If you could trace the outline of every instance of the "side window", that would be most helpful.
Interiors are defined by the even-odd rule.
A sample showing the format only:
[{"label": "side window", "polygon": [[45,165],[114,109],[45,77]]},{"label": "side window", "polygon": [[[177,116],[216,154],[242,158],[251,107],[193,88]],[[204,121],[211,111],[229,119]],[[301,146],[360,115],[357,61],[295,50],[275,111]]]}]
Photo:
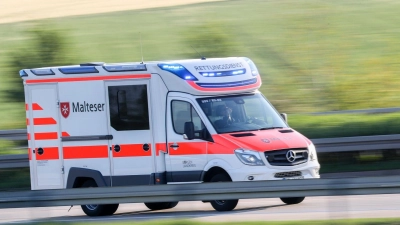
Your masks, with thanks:
[{"label": "side window", "polygon": [[196,137],[199,138],[201,133],[200,131],[204,129],[205,127],[198,114],[191,104],[187,102],[183,101],[174,100],[171,104],[172,116],[174,131],[179,134],[184,134],[184,126],[186,122],[193,122],[194,126],[195,132]]},{"label": "side window", "polygon": [[123,86],[108,86],[108,95],[110,110],[110,117],[111,125],[114,129],[118,131],[135,130],[149,130],[149,115],[148,108],[147,85],[125,85]]}]

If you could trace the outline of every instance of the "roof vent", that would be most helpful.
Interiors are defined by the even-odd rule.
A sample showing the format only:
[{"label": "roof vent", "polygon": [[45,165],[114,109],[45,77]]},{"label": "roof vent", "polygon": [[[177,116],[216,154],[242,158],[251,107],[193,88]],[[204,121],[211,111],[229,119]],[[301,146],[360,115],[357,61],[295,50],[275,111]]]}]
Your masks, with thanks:
[{"label": "roof vent", "polygon": [[83,67],[84,66],[102,66],[106,63],[102,62],[90,62],[86,63],[83,63],[79,65]]}]

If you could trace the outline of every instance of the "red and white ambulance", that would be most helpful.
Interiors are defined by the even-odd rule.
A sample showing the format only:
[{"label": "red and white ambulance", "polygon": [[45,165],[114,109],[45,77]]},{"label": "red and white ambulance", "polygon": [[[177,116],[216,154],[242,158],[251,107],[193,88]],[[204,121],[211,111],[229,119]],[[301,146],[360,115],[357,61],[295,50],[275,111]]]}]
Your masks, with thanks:
[{"label": "red and white ambulance", "polygon": [[[78,65],[20,70],[20,75],[23,80],[25,92],[31,183],[32,190],[109,186],[148,185],[232,181],[250,181],[313,178],[319,178],[319,165],[315,148],[311,141],[288,126],[285,115],[280,115],[258,90],[261,85],[261,77],[255,65],[250,59],[242,57],[183,60],[157,62],[112,64],[100,63],[89,63]],[[82,209],[88,216],[111,215],[117,210],[118,204],[108,205],[83,205]],[[210,202],[217,211],[233,210],[239,200],[215,200]],[[145,203],[149,209],[163,209],[175,207],[178,202]],[[305,198],[300,196],[296,198],[280,198],[287,204],[298,204]]]}]

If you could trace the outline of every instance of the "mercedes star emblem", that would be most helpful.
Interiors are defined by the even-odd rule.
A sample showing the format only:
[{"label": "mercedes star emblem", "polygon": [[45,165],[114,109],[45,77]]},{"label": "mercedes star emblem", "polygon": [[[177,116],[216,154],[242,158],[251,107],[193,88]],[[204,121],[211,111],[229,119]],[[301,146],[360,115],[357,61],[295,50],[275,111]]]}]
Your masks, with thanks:
[{"label": "mercedes star emblem", "polygon": [[294,162],[296,158],[296,153],[294,151],[290,150],[286,153],[286,157],[289,162]]}]

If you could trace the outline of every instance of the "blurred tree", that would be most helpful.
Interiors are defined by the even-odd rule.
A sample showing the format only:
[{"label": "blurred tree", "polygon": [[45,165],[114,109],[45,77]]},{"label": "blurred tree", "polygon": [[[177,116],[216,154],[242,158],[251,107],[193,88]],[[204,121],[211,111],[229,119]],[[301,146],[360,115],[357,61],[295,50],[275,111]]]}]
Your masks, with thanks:
[{"label": "blurred tree", "polygon": [[[72,60],[67,50],[68,43],[67,43],[65,34],[62,31],[55,29],[47,24],[43,25],[38,25],[27,31],[28,39],[23,45],[26,45],[18,49],[11,53],[9,63],[10,71],[14,74],[18,74],[18,71],[22,69],[54,66],[58,66],[67,64],[71,64]],[[11,79],[9,88],[6,92],[6,97],[9,101],[18,102],[25,102],[22,81],[18,75],[13,75]]]},{"label": "blurred tree", "polygon": [[236,51],[237,44],[233,39],[234,35],[230,35],[229,26],[225,25],[222,23],[209,22],[201,25],[191,27],[184,33],[184,37],[186,37],[186,43],[191,47],[189,48],[194,50],[186,56],[192,58],[197,58],[201,56],[206,58],[221,57],[229,57],[234,55]]}]

